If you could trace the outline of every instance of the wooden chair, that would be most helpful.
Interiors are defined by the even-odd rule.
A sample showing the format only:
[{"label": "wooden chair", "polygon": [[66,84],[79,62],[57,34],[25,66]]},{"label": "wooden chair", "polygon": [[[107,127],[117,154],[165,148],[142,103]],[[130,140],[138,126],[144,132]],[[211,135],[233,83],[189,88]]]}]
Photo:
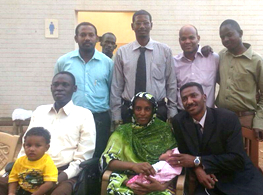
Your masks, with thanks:
[{"label": "wooden chair", "polygon": [[28,126],[30,122],[30,118],[23,121],[24,120],[17,120],[13,121],[11,117],[1,117],[0,120],[0,127],[12,127],[12,134],[14,135],[18,135],[23,134],[23,128],[24,126]]},{"label": "wooden chair", "polygon": [[260,170],[263,174],[263,171],[261,167],[259,165],[259,141],[256,139],[254,131],[250,129],[243,127],[242,128],[242,132],[244,144],[244,148],[248,156],[249,156],[251,160],[254,165],[255,166],[260,169]]},{"label": "wooden chair", "polygon": [[1,132],[0,133],[0,171],[1,169],[0,175],[3,175],[5,166],[10,162],[13,162],[14,160],[16,150],[19,139],[20,136],[16,135],[12,135],[7,133]]},{"label": "wooden chair", "polygon": [[[101,190],[101,195],[107,195],[107,188],[109,180],[109,178],[112,172],[108,170],[106,170],[103,175],[102,179]],[[181,175],[179,176],[178,177],[176,187],[176,195],[183,195],[184,193],[184,187],[185,179],[185,175]]]}]

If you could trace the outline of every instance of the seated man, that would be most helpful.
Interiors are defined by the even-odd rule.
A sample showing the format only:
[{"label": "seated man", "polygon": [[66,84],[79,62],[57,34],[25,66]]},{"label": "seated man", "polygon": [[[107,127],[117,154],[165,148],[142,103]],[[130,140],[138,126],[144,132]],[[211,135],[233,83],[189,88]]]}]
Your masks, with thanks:
[{"label": "seated man", "polygon": [[217,108],[210,108],[206,107],[206,97],[200,84],[192,82],[184,85],[180,88],[182,102],[185,110],[180,113],[173,118],[172,123],[179,150],[181,154],[172,154],[168,161],[170,165],[177,166],[188,167],[190,173],[196,176],[198,181],[194,194],[202,194],[206,195],[220,194],[235,195],[233,194],[244,195],[250,194],[257,195],[262,194],[263,190],[263,176],[252,163],[246,154],[244,150],[240,123],[237,116],[232,112],[225,109]]},{"label": "seated man", "polygon": [[[39,106],[34,112],[31,118],[30,124],[28,128],[29,130],[33,127],[43,127],[49,131],[52,138],[50,143],[50,147],[47,153],[49,154],[57,167],[59,172],[58,179],[58,184],[51,194],[54,195],[71,195],[75,181],[76,183],[76,177],[81,170],[78,165],[83,161],[93,157],[95,146],[96,134],[95,125],[92,113],[87,109],[74,105],[71,99],[72,95],[77,89],[74,76],[70,73],[65,71],[57,73],[53,78],[51,86],[51,90],[55,103],[53,104]],[[0,185],[0,194],[4,195],[8,193],[4,189],[4,185]],[[23,147],[18,156],[19,157],[25,154]]]}]

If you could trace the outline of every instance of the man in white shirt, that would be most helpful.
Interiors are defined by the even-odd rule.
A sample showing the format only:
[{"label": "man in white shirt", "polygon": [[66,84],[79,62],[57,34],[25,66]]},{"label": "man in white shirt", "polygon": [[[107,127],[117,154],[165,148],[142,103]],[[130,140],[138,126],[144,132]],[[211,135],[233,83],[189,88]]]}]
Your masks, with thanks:
[{"label": "man in white shirt", "polygon": [[[58,194],[65,194],[71,195],[74,183],[76,182],[76,177],[81,170],[78,165],[83,161],[92,158],[95,147],[96,134],[95,125],[92,113],[88,109],[74,105],[71,99],[72,95],[77,89],[74,76],[71,73],[63,71],[56,74],[53,78],[51,86],[51,90],[55,103],[53,104],[40,106],[33,112],[28,130],[33,127],[41,126],[50,131],[51,137],[50,149],[47,152],[51,157],[59,171],[58,184],[55,189],[51,194],[53,195]],[[23,147],[18,156],[21,156],[25,154]]]}]

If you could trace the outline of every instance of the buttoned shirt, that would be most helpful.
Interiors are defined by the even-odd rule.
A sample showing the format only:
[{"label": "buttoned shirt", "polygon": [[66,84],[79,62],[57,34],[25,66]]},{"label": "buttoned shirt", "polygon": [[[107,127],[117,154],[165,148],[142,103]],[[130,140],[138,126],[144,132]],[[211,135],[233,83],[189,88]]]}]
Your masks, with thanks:
[{"label": "buttoned shirt", "polygon": [[207,96],[206,106],[210,107],[214,107],[215,97],[215,88],[218,69],[219,62],[219,58],[218,54],[214,53],[210,53],[208,57],[204,57],[201,51],[201,46],[199,46],[197,51],[195,55],[195,59],[192,61],[185,57],[183,52],[174,57],[175,63],[175,70],[177,81],[177,104],[179,109],[184,109],[181,98],[180,93],[180,88],[185,84],[189,82],[196,82],[202,85],[204,92]]},{"label": "buttoned shirt", "polygon": [[[174,68],[174,62],[171,49],[167,45],[151,40],[148,43],[145,47],[146,49],[145,53],[146,67],[146,92],[150,93],[155,97],[156,101],[160,101],[166,97],[168,101],[167,103],[168,111],[168,118],[173,116],[177,114],[176,101],[176,95],[177,85],[175,73]],[[140,53],[139,47],[140,49],[141,45],[136,41],[132,42],[119,48],[116,54],[114,66],[113,77],[111,89],[111,97],[110,99],[112,115],[112,120],[121,120],[121,112],[122,98],[126,100],[130,101],[135,94],[135,79],[136,75],[137,63]]]},{"label": "buttoned shirt", "polygon": [[[95,146],[96,134],[95,125],[92,113],[87,109],[74,105],[72,101],[71,101],[57,112],[54,107],[54,105],[43,105],[38,107],[33,113],[28,130],[34,127],[43,127],[49,131],[51,135],[50,149],[47,152],[50,156],[54,162],[57,167],[61,167],[69,164],[69,167],[64,171],[67,175],[69,179],[77,175],[80,171],[79,164],[83,161],[92,158],[94,152]],[[18,156],[22,156],[25,155],[24,149],[22,148]]]},{"label": "buttoned shirt", "polygon": [[[263,69],[263,61],[261,56],[253,51],[250,45],[244,43],[244,45],[247,49],[243,54],[237,55],[230,53],[227,49],[223,49],[219,54],[220,58],[220,66],[219,70],[220,80],[220,87],[219,92],[216,103],[218,107],[226,108],[230,110],[235,112],[250,111],[255,111],[256,113],[253,122],[253,128],[263,129]],[[260,90],[260,96],[258,104],[256,100],[256,95],[258,90]]]},{"label": "buttoned shirt", "polygon": [[72,97],[74,104],[82,107],[87,108],[93,112],[91,113],[97,113],[104,112],[109,110],[109,97],[111,81],[112,77],[113,61],[105,55],[95,49],[95,52],[92,58],[86,63],[81,57],[78,50],[73,51],[66,54],[59,58],[55,66],[55,74],[62,71],[66,71],[70,72],[74,75],[76,80],[77,90]]},{"label": "buttoned shirt", "polygon": [[193,118],[194,123],[196,124],[200,124],[201,126],[201,132],[203,133],[205,122],[206,117],[207,113],[207,108],[206,110],[200,121],[198,121]]}]

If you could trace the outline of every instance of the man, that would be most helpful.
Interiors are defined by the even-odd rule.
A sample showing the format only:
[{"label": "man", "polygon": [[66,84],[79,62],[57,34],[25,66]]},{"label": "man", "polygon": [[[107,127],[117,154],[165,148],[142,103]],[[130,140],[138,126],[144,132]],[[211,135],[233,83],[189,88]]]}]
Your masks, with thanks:
[{"label": "man", "polygon": [[225,109],[218,108],[210,108],[206,107],[206,97],[200,84],[193,82],[184,85],[180,88],[181,98],[185,111],[181,112],[173,118],[172,123],[179,150],[181,154],[173,154],[168,161],[171,165],[176,166],[188,167],[190,172],[197,178],[198,182],[194,194],[198,194],[211,195],[218,194],[235,195],[233,194],[245,195],[249,194],[258,195],[262,194],[263,186],[263,176],[252,163],[246,154],[243,147],[243,142],[240,123],[237,116],[232,112]]},{"label": "man", "polygon": [[87,22],[83,22],[76,27],[75,34],[75,41],[79,44],[79,49],[68,53],[59,58],[55,67],[55,73],[66,71],[71,72],[75,76],[78,89],[73,95],[72,99],[75,104],[89,109],[93,114],[96,125],[97,137],[96,144],[95,157],[100,157],[106,146],[110,131],[111,122],[108,110],[109,110],[109,97],[112,74],[113,63],[111,59],[110,59],[100,52],[95,49],[95,46],[98,39],[96,27],[92,24]]},{"label": "man", "polygon": [[179,42],[183,52],[178,55],[174,57],[175,63],[175,70],[177,81],[177,101],[178,109],[183,110],[183,107],[180,95],[180,87],[185,84],[189,82],[193,82],[194,81],[200,83],[203,87],[205,94],[207,94],[207,98],[206,105],[209,107],[214,107],[215,95],[215,89],[217,73],[218,70],[219,58],[218,54],[210,52],[208,56],[204,56],[201,51],[201,46],[199,45],[200,37],[197,30],[195,26],[189,25],[185,25],[180,29],[179,34]]},{"label": "man", "polygon": [[[58,180],[58,184],[51,194],[54,195],[71,195],[73,187],[76,181],[76,177],[81,170],[78,165],[83,161],[92,158],[95,148],[96,133],[94,120],[91,112],[87,109],[74,105],[71,99],[73,94],[77,89],[74,76],[68,72],[60,72],[53,77],[51,86],[51,90],[55,103],[53,104],[39,106],[33,113],[28,129],[29,130],[34,127],[42,127],[46,129],[50,132],[51,136],[50,148],[47,152],[54,162],[59,171]],[[24,149],[22,148],[18,156],[19,157],[25,155]],[[1,184],[0,194],[3,195],[8,194],[3,192],[3,187]]]},{"label": "man", "polygon": [[116,37],[113,33],[109,32],[107,33],[106,33],[102,35],[100,44],[102,47],[102,53],[103,53],[109,57],[110,58],[114,60],[114,57],[113,52],[116,48],[117,47],[116,42]]},{"label": "man", "polygon": [[[261,141],[263,138],[263,69],[263,64],[262,57],[253,51],[250,45],[242,42],[242,38],[243,32],[237,22],[229,19],[223,22],[220,27],[220,35],[222,43],[226,48],[219,53],[220,57],[220,66],[219,70],[220,82],[219,81],[220,87],[216,103],[218,107],[226,108],[235,112],[239,117],[241,125],[255,130],[257,136]],[[256,97],[259,92],[259,97],[258,102]]]},{"label": "man", "polygon": [[[116,55],[111,90],[111,100],[112,120],[117,124],[124,122],[131,122],[131,117],[128,108],[130,105],[130,101],[134,95],[141,91],[145,91],[153,95],[158,102],[158,106],[157,117],[165,121],[167,118],[171,118],[177,113],[176,102],[176,89],[177,87],[174,66],[174,61],[172,57],[172,52],[170,48],[164,44],[154,41],[150,37],[150,32],[152,28],[152,17],[146,10],[135,11],[133,17],[131,27],[135,34],[137,40],[119,48]],[[166,105],[165,98],[167,98],[167,108]]]}]

